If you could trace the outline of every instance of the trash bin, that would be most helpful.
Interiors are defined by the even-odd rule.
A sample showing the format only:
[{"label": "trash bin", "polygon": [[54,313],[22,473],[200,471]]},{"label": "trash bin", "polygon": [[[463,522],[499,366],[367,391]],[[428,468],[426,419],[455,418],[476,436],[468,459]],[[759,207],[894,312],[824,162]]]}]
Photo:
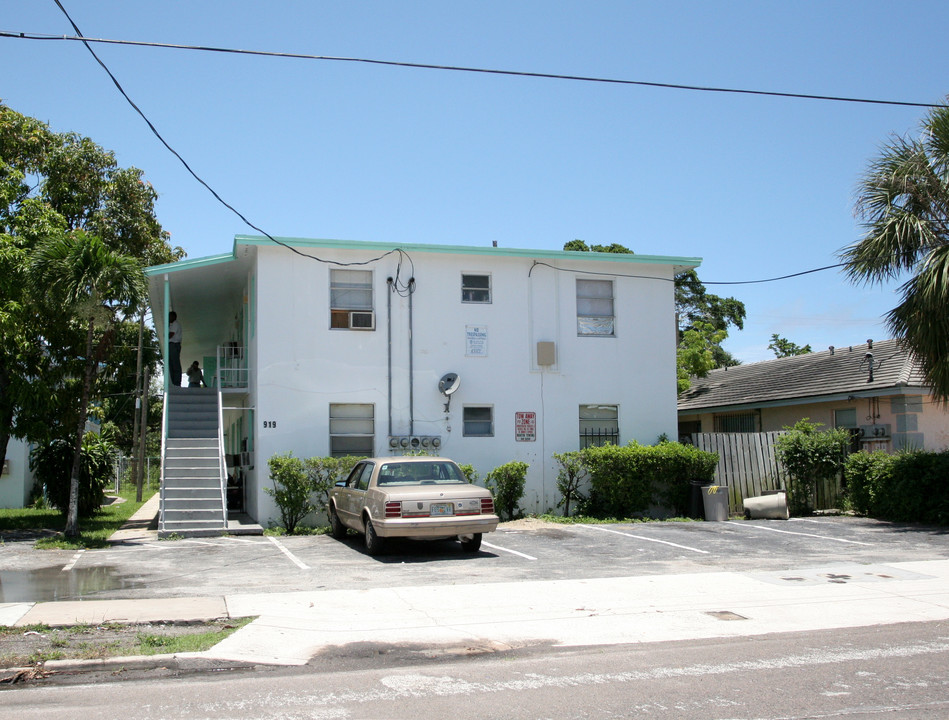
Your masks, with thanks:
[{"label": "trash bin", "polygon": [[705,517],[706,521],[726,521],[728,518],[728,490],[727,486],[719,485],[711,485],[703,488],[703,497]]},{"label": "trash bin", "polygon": [[690,480],[691,490],[689,513],[688,517],[692,519],[704,520],[705,514],[703,496],[707,487],[712,484],[712,480]]}]

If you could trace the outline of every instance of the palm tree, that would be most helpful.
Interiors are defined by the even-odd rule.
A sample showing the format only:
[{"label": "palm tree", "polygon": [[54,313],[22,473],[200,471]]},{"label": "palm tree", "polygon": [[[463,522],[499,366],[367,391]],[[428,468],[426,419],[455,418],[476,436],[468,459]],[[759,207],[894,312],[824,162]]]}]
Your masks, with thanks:
[{"label": "palm tree", "polygon": [[31,282],[46,292],[49,298],[72,310],[74,316],[83,326],[86,334],[81,396],[75,441],[65,533],[66,537],[78,537],[78,493],[82,440],[88,415],[88,408],[97,369],[110,347],[119,313],[137,308],[144,299],[146,285],[142,268],[136,259],[112,251],[98,237],[77,231],[51,238],[37,248],[30,267]]},{"label": "palm tree", "polygon": [[914,275],[900,287],[902,302],[886,315],[887,327],[914,352],[937,399],[949,404],[949,107],[941,106],[932,110],[921,124],[919,137],[893,137],[873,162],[859,185],[856,206],[857,214],[864,222],[865,234],[862,240],[840,252],[847,273],[852,282],[872,284],[894,279],[907,272]]}]

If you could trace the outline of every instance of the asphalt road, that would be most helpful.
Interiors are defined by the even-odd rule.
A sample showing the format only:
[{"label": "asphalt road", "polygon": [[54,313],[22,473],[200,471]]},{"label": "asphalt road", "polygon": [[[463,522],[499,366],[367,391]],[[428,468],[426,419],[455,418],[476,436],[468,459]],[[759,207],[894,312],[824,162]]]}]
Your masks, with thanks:
[{"label": "asphalt road", "polygon": [[609,525],[555,525],[505,524],[486,537],[479,554],[462,553],[458,542],[394,542],[385,556],[369,557],[355,534],[340,542],[326,536],[261,537],[245,536],[131,543],[82,552],[32,549],[32,543],[4,542],[0,547],[0,602],[122,598],[184,597],[244,593],[355,589],[402,586],[444,585],[677,574],[726,571],[747,572],[944,559],[949,557],[949,530],[847,517],[822,517],[788,521],[662,522]]},{"label": "asphalt road", "polygon": [[845,632],[818,632],[587,648],[545,649],[521,653],[485,654],[465,658],[386,655],[367,658],[315,662],[304,668],[237,670],[153,679],[98,684],[86,677],[77,686],[27,687],[1,695],[6,716],[24,720],[124,718],[171,720],[178,718],[251,718],[255,720],[438,718],[469,720],[540,718],[554,720],[636,718],[659,720],[798,720],[824,718],[915,720],[949,717],[949,622],[857,628]]}]

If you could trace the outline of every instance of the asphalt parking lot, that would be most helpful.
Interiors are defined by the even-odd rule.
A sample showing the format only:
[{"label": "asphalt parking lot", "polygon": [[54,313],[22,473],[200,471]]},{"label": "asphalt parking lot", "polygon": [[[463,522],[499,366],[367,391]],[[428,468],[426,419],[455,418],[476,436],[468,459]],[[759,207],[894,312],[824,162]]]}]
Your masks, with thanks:
[{"label": "asphalt parking lot", "polygon": [[480,553],[464,554],[457,542],[392,542],[386,555],[371,558],[363,550],[361,536],[352,535],[340,542],[328,536],[261,537],[241,536],[128,543],[79,552],[34,550],[30,542],[5,541],[0,547],[0,602],[125,598],[185,597],[242,593],[282,592],[569,579],[583,579],[724,571],[741,572],[779,571],[829,565],[840,567],[949,558],[949,529],[901,525],[850,517],[814,517],[788,521],[662,522],[607,525],[569,525],[520,522],[502,524],[496,532],[485,536]]}]

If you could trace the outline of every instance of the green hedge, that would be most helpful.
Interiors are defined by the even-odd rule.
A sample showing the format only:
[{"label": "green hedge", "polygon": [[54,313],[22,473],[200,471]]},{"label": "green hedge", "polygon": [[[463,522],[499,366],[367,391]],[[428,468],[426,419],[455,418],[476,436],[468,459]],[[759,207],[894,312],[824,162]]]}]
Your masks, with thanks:
[{"label": "green hedge", "polygon": [[717,454],[699,450],[692,446],[667,441],[653,446],[644,446],[634,442],[624,446],[608,446],[587,448],[581,451],[583,463],[590,477],[590,490],[581,510],[582,514],[603,518],[627,518],[647,513],[651,506],[660,506],[668,509],[678,516],[687,514],[691,496],[691,481],[711,482],[718,459]]},{"label": "green hedge", "polygon": [[848,457],[845,468],[847,497],[853,510],[862,514],[892,521],[949,524],[949,452],[911,451],[892,455],[881,452],[852,454]]}]

